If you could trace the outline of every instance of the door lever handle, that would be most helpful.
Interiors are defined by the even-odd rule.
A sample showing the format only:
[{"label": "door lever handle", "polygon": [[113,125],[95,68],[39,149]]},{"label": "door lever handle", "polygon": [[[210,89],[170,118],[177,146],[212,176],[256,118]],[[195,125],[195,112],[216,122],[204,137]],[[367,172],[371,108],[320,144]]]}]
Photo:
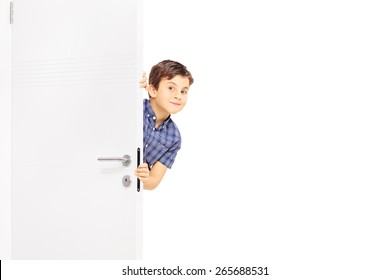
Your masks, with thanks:
[{"label": "door lever handle", "polygon": [[126,166],[130,165],[131,162],[130,157],[129,155],[125,155],[122,157],[100,157],[96,160],[101,161],[121,161],[124,166]]}]

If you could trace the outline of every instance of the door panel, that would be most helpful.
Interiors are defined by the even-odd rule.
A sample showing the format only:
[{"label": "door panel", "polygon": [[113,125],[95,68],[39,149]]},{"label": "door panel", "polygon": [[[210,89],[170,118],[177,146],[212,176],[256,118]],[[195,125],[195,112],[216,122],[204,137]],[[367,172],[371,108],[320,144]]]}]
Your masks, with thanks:
[{"label": "door panel", "polygon": [[[137,202],[134,193],[134,184],[128,188],[123,187],[120,180],[114,180],[128,173],[114,168],[106,171],[102,169],[99,175],[99,170],[82,168],[56,168],[24,166],[16,168],[17,172],[14,176],[14,191],[13,254],[14,258],[33,259],[135,259],[137,250],[135,225],[136,221],[129,215],[135,211],[134,206]],[[99,177],[99,183],[90,184],[91,178]]]},{"label": "door panel", "polygon": [[[136,130],[135,124],[131,123],[131,114],[135,112],[131,104],[136,102],[134,91],[129,85],[110,85],[21,87],[15,84],[13,97],[14,109],[14,146],[18,148],[14,150],[14,158],[19,164],[30,165],[48,165],[58,167],[89,167],[99,168],[105,165],[97,160],[96,151],[99,156],[122,156],[130,151],[130,147],[121,145],[125,138],[130,142]],[[44,149],[38,148],[45,143]],[[50,143],[54,145],[45,145]]]},{"label": "door panel", "polygon": [[[141,69],[139,2],[126,0],[103,1],[99,0],[17,0],[14,7],[13,39],[12,43],[13,55],[12,111],[13,139],[13,195],[12,258],[17,259],[136,259],[141,257],[141,221],[142,192],[137,191],[136,178],[133,174],[136,167],[137,149],[142,143],[142,102],[137,83]],[[97,161],[97,157],[121,157],[126,154],[130,155],[132,162],[128,167],[117,161]],[[133,183],[128,187],[123,186],[122,177],[129,174]]]}]

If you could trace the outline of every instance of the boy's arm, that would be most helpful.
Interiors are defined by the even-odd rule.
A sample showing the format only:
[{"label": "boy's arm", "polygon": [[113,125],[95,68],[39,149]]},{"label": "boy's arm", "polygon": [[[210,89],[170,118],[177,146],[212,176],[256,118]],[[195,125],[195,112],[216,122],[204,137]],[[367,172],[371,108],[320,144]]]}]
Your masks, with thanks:
[{"label": "boy's arm", "polygon": [[[158,160],[153,166],[150,172],[146,163],[143,163],[139,165],[135,172],[135,174],[143,183],[143,188],[147,190],[152,190],[156,188],[159,184],[164,176],[167,169],[167,167],[160,162]],[[141,88],[145,88],[146,92],[147,90],[148,92],[149,86],[147,83],[147,79],[145,71],[144,73],[143,71],[141,80],[139,82],[139,87]]]},{"label": "boy's arm", "polygon": [[135,174],[143,183],[144,189],[148,190],[152,190],[156,188],[158,186],[166,172],[167,168],[165,165],[158,161],[157,160],[150,171],[149,170],[147,164],[145,163],[140,164],[136,171],[135,170]]}]

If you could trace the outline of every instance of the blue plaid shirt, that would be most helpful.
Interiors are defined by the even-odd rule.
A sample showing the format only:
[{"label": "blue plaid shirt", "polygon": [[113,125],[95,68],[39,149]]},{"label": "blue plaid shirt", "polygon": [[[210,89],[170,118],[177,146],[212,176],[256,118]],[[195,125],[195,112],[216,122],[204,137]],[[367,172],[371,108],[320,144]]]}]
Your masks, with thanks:
[{"label": "blue plaid shirt", "polygon": [[144,135],[143,137],[144,151],[143,149],[144,160],[148,165],[150,169],[157,160],[169,168],[171,168],[175,159],[177,153],[181,147],[181,135],[176,125],[170,117],[166,120],[157,128],[155,128],[156,122],[156,117],[148,99],[144,99],[144,120],[143,131]]}]

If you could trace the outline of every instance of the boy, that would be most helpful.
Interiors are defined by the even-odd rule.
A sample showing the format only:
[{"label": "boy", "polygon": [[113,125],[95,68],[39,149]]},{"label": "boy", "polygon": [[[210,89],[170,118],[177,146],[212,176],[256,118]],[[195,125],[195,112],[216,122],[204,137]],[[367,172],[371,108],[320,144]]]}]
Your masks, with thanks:
[{"label": "boy", "polygon": [[144,189],[149,190],[153,190],[158,186],[166,172],[167,168],[171,168],[175,159],[177,153],[181,146],[181,138],[179,130],[171,118],[171,114],[175,114],[183,109],[187,101],[187,95],[190,87],[194,80],[191,74],[186,67],[178,62],[170,60],[164,60],[153,66],[149,76],[149,85],[147,85],[145,72],[139,85],[148,91],[149,99],[144,99],[144,115],[143,138],[144,148],[143,152],[144,156],[144,163],[140,164],[135,171],[135,175],[143,182]]}]

